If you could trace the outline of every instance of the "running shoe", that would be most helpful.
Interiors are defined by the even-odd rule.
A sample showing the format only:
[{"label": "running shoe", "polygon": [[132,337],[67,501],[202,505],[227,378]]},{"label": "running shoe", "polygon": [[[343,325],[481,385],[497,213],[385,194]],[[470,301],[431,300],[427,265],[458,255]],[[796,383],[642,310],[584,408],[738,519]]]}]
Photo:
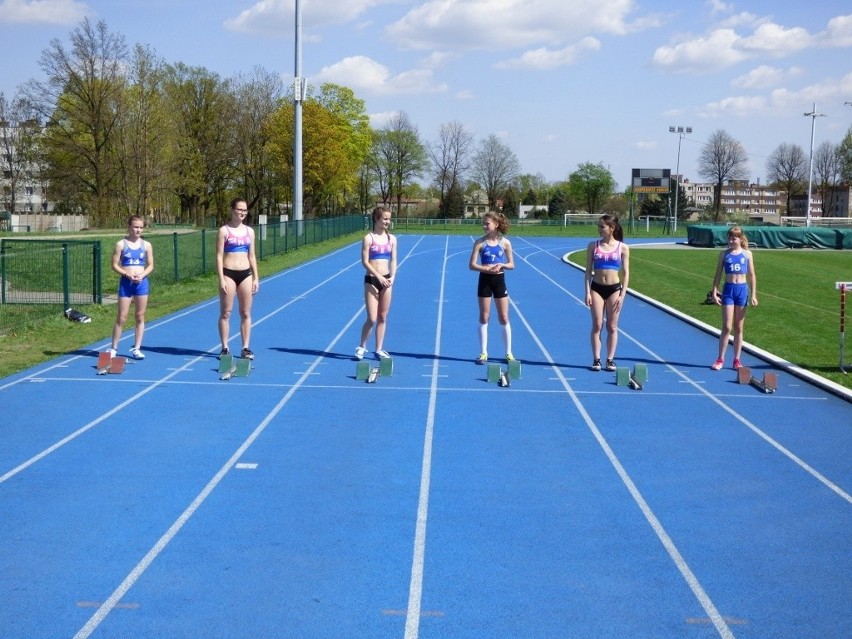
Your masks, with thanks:
[{"label": "running shoe", "polygon": [[360,346],[355,349],[355,358],[358,360],[362,360],[368,350],[364,347]]},{"label": "running shoe", "polygon": [[483,365],[487,363],[488,359],[488,357],[487,353],[481,353],[475,361],[475,363],[479,365]]},{"label": "running shoe", "polygon": [[379,360],[390,357],[390,355],[387,351],[383,350],[377,350],[374,354],[376,359]]},{"label": "running shoe", "polygon": [[608,371],[613,372],[617,370],[617,368],[613,359],[607,359],[605,368],[607,372]]},{"label": "running shoe", "polygon": [[244,359],[250,360],[254,360],[254,356],[255,357],[253,353],[248,347],[242,349],[241,353],[241,357]]},{"label": "running shoe", "polygon": [[109,353],[110,358],[113,358],[117,356],[117,349],[113,348],[109,348],[107,352]]},{"label": "running shoe", "polygon": [[131,348],[130,353],[131,357],[137,360],[141,360],[145,358],[145,356],[140,349],[136,348]]},{"label": "running shoe", "polygon": [[724,364],[724,360],[720,358],[721,359],[717,359],[711,366],[711,369],[717,371],[723,368]]},{"label": "running shoe", "polygon": [[743,367],[743,363],[742,365],[740,358],[735,358],[733,361],[733,368],[734,370],[738,370]]},{"label": "running shoe", "polygon": [[515,358],[511,352],[507,352],[509,353],[506,353],[506,359],[507,363],[515,360]]},{"label": "running shoe", "polygon": [[228,347],[223,347],[220,352],[219,354],[219,358],[220,357],[227,355],[230,355],[230,351]]},{"label": "running shoe", "polygon": [[593,371],[600,371],[601,369],[601,360],[599,359],[595,359],[592,364],[591,369]]}]

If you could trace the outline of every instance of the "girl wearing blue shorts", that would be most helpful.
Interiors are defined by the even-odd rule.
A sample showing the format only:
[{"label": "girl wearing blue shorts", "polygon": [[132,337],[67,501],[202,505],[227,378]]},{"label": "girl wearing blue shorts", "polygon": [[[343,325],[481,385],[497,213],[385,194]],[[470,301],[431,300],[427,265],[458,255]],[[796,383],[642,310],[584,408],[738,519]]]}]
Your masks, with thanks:
[{"label": "girl wearing blue shorts", "polygon": [[142,238],[145,223],[142,217],[134,215],[128,219],[128,228],[126,236],[115,244],[111,267],[120,277],[117,300],[117,316],[112,335],[110,354],[116,356],[119,339],[128,316],[132,301],[135,305],[135,326],[134,345],[129,354],[136,359],[145,359],[141,349],[145,326],[145,316],[149,293],[149,283],[148,276],[154,269],[153,249],[150,243]]},{"label": "girl wearing blue shorts", "polygon": [[[719,340],[718,356],[711,368],[718,371],[724,366],[726,349],[732,332],[734,337],[733,344],[734,353],[733,366],[735,370],[742,367],[740,359],[743,341],[743,331],[746,312],[749,301],[753,307],[758,304],[756,292],[756,275],[753,254],[748,248],[748,240],[739,226],[732,226],[727,233],[728,247],[719,257],[713,283],[712,294],[717,304],[722,306],[722,328]],[[720,297],[718,288],[724,275],[724,284]]]}]

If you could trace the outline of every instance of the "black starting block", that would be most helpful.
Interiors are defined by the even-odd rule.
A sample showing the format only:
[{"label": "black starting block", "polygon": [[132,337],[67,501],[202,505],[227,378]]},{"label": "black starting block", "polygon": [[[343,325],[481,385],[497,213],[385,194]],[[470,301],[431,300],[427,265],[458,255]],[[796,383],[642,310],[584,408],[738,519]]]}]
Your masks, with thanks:
[{"label": "black starting block", "polygon": [[120,374],[124,372],[126,361],[126,357],[111,357],[109,352],[99,353],[96,369],[98,375],[111,374]]},{"label": "black starting block", "polygon": [[221,380],[229,380],[234,377],[245,377],[249,376],[251,368],[251,360],[234,358],[233,354],[225,354],[220,357],[218,370]]},{"label": "black starting block", "polygon": [[616,370],[616,384],[620,386],[627,386],[636,390],[642,390],[648,379],[647,365],[643,363],[636,363],[632,371],[627,367],[618,367]]},{"label": "black starting block", "polygon": [[764,373],[763,378],[759,379],[752,375],[750,367],[743,367],[737,370],[737,380],[739,384],[746,385],[750,384],[765,393],[774,393],[777,389],[777,375],[773,372],[769,371]]},{"label": "black starting block", "polygon": [[368,383],[375,383],[379,376],[384,377],[390,377],[393,373],[393,359],[390,357],[380,359],[378,367],[372,366],[371,362],[362,360],[357,362],[356,369],[356,380],[365,381]]}]

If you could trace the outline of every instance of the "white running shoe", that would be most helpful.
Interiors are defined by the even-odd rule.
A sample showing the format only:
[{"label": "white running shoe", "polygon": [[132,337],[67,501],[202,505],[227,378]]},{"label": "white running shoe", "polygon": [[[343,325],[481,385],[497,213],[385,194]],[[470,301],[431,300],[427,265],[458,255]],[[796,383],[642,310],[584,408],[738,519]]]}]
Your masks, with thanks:
[{"label": "white running shoe", "polygon": [[355,358],[358,360],[362,360],[365,355],[367,351],[368,350],[364,347],[359,346],[355,350]]},{"label": "white running shoe", "polygon": [[117,350],[113,348],[109,348],[107,352],[109,353],[110,358],[113,358],[117,356]]},{"label": "white running shoe", "polygon": [[143,360],[145,357],[144,353],[139,349],[135,348],[134,348],[130,350],[130,353],[131,357],[137,360]]},{"label": "white running shoe", "polygon": [[379,350],[375,352],[375,358],[379,360],[390,357],[390,355],[387,351],[383,350]]}]

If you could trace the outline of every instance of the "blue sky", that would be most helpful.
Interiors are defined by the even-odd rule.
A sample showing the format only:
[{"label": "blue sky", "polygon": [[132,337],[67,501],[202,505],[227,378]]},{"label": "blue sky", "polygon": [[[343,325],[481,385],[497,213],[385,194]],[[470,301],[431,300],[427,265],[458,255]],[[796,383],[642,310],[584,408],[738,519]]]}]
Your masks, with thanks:
[{"label": "blue sky", "polygon": [[[312,85],[328,81],[348,86],[364,101],[374,126],[381,126],[390,114],[405,110],[425,143],[436,140],[441,123],[460,121],[478,140],[495,133],[516,152],[524,173],[541,174],[549,181],[563,180],[582,162],[601,162],[610,168],[621,189],[628,184],[631,168],[676,168],[679,136],[668,131],[670,125],[694,128],[681,144],[680,172],[690,181],[702,181],[696,168],[699,149],[713,131],[723,129],[742,142],[749,155],[751,179],[765,182],[766,158],[781,142],[794,143],[809,151],[813,122],[816,145],[825,140],[839,144],[852,123],[852,70],[852,3],[847,0],[813,0],[809,2],[690,0],[302,0],[302,71]],[[0,0],[0,89],[10,98],[25,80],[42,77],[38,59],[54,37],[67,44],[70,31],[85,17],[106,22],[111,32],[123,35],[129,44],[148,44],[167,62],[202,66],[226,78],[259,65],[291,82],[294,74],[294,0]],[[815,102],[820,118],[805,117]]]}]

